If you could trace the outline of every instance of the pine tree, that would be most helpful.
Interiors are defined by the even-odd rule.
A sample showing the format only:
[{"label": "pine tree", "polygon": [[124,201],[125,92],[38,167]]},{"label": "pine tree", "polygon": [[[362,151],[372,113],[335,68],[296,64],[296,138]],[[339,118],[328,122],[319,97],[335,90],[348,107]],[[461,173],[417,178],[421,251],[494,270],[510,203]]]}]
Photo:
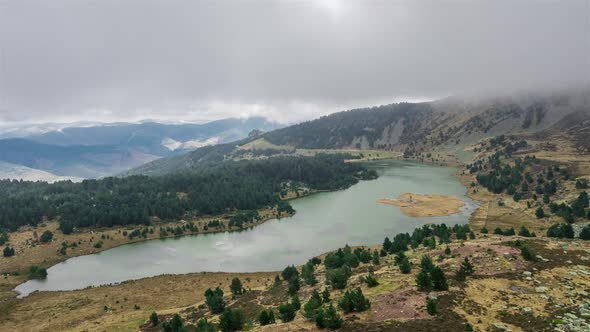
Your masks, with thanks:
[{"label": "pine tree", "polygon": [[409,260],[407,257],[403,257],[405,258],[400,262],[399,266],[401,273],[406,274],[410,273],[411,271],[411,265]]},{"label": "pine tree", "polygon": [[343,320],[339,314],[334,306],[331,304],[326,308],[321,310],[320,309],[315,319],[317,328],[323,328],[336,329],[340,328],[343,324]]},{"label": "pine tree", "polygon": [[448,290],[448,285],[445,274],[441,268],[437,266],[434,266],[430,272],[432,281],[433,289],[436,290],[440,291],[444,290]]},{"label": "pine tree", "polygon": [[308,301],[303,307],[304,316],[309,319],[314,319],[317,313],[317,311],[322,305],[322,300],[320,295],[318,291],[314,289],[310,298]]},{"label": "pine tree", "polygon": [[434,266],[434,265],[430,256],[426,255],[423,255],[421,259],[420,266],[423,272],[424,271],[429,272]]},{"label": "pine tree", "polygon": [[457,271],[455,277],[456,280],[462,282],[466,280],[466,273],[464,268],[462,267],[460,267]]},{"label": "pine tree", "polygon": [[307,264],[303,265],[302,270],[302,276],[306,284],[312,286],[316,284],[318,282],[314,274],[314,266],[308,262]]},{"label": "pine tree", "polygon": [[427,310],[428,314],[432,316],[436,315],[438,311],[437,310],[436,302],[432,299],[427,299]]},{"label": "pine tree", "polygon": [[223,299],[223,291],[218,287],[213,291],[210,287],[205,293],[206,303],[210,311],[214,314],[218,314],[223,312],[225,308],[225,303]]},{"label": "pine tree", "polygon": [[152,312],[152,314],[150,316],[150,322],[151,322],[153,326],[157,326],[159,322],[159,320],[158,316],[156,312]]},{"label": "pine tree", "polygon": [[447,256],[451,254],[451,250],[448,245],[445,249],[445,255],[447,255]]},{"label": "pine tree", "polygon": [[295,320],[294,319],[296,315],[296,311],[294,307],[289,303],[285,304],[283,304],[278,307],[279,314],[279,318],[284,322],[291,322],[289,321]]},{"label": "pine tree", "polygon": [[289,286],[288,291],[290,295],[294,295],[298,292],[300,288],[300,284],[298,276],[294,276],[290,279],[289,280]]},{"label": "pine tree", "polygon": [[428,291],[432,289],[432,280],[429,273],[423,270],[421,270],[418,274],[416,278],[416,284],[419,291]]},{"label": "pine tree", "polygon": [[234,296],[242,294],[243,290],[242,284],[239,278],[235,277],[236,278],[233,278],[231,283],[230,288],[231,291]]},{"label": "pine tree", "polygon": [[301,302],[298,295],[296,294],[292,296],[291,300],[291,304],[296,311],[298,311],[301,307]]},{"label": "pine tree", "polygon": [[374,250],[372,256],[372,263],[375,265],[380,265],[380,256],[378,251],[376,250]]},{"label": "pine tree", "polygon": [[219,323],[219,327],[222,332],[232,332],[242,330],[244,325],[244,315],[241,310],[237,309],[226,308],[223,313],[220,317]]},{"label": "pine tree", "polygon": [[215,325],[206,319],[208,318],[202,318],[198,320],[196,327],[196,331],[199,332],[215,332],[216,330]]},{"label": "pine tree", "polygon": [[376,286],[380,284],[374,276],[373,272],[369,272],[367,276],[362,279],[362,281],[366,283],[369,288],[375,287]]},{"label": "pine tree", "polygon": [[361,312],[367,310],[370,306],[369,300],[365,297],[360,288],[356,288],[356,290],[350,291],[346,291],[343,297],[338,303],[339,307],[346,313],[353,312]]},{"label": "pine tree", "polygon": [[467,256],[466,256],[461,264],[460,268],[464,269],[466,275],[472,275],[474,272],[474,267],[470,262]]},{"label": "pine tree", "polygon": [[545,215],[544,211],[542,207],[538,207],[536,211],[535,212],[536,217],[539,219],[544,218],[545,216]]}]

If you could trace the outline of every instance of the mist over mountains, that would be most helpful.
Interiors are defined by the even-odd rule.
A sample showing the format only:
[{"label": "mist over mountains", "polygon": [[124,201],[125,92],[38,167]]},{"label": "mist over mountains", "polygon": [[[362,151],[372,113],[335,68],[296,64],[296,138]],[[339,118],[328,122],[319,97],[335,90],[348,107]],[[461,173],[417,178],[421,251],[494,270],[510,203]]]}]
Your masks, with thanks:
[{"label": "mist over mountains", "polygon": [[[25,176],[36,170],[45,172],[40,178],[50,180],[47,173],[64,177],[93,178],[116,174],[156,159],[189,151],[204,146],[228,142],[244,138],[254,129],[265,131],[280,128],[280,124],[258,117],[246,118],[248,119],[229,118],[202,124],[166,124],[149,121],[140,123],[87,124],[69,127],[56,125],[53,127],[46,125],[24,127],[21,131],[4,132],[4,136],[17,136],[0,140],[0,161],[5,163],[0,172],[0,178],[19,178],[35,180],[38,176]],[[18,166],[26,167],[32,169],[25,173]]]}]

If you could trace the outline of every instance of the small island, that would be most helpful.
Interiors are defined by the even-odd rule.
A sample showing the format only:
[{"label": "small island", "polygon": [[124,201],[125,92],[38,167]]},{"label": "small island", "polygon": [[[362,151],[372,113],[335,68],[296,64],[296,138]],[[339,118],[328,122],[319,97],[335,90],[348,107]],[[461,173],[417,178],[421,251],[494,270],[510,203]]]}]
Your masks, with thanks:
[{"label": "small island", "polygon": [[458,213],[465,203],[458,198],[453,196],[434,194],[426,194],[404,193],[396,199],[390,199],[384,198],[377,201],[381,203],[400,207],[401,212],[412,217],[431,217],[446,216]]}]

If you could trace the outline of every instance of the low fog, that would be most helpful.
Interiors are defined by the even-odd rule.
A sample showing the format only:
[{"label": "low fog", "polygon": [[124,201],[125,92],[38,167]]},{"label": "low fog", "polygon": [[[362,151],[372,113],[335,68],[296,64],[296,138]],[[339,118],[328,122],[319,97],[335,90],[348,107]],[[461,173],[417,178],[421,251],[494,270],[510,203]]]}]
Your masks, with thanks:
[{"label": "low fog", "polygon": [[586,88],[590,86],[590,1],[365,1],[341,0],[285,1],[154,1],[0,0],[0,123],[91,121],[131,121],[148,118],[184,121],[203,121],[227,117],[261,115],[280,122],[295,122],[343,109],[407,100],[412,101],[430,100],[455,95],[512,93],[518,91]]}]

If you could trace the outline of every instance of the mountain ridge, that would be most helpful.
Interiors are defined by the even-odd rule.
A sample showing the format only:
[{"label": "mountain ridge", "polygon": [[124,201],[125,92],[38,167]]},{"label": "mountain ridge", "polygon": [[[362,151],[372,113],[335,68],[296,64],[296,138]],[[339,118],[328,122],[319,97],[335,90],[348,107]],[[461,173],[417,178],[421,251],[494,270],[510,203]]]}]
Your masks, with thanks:
[{"label": "mountain ridge", "polygon": [[[372,149],[404,152],[407,156],[435,150],[456,157],[460,162],[467,163],[477,156],[472,147],[482,141],[501,135],[518,135],[533,138],[535,133],[544,132],[563,135],[569,133],[565,139],[574,142],[582,148],[581,153],[590,152],[585,145],[588,124],[590,119],[590,92],[584,91],[570,94],[493,98],[474,101],[460,98],[448,98],[431,102],[413,103],[400,103],[342,111],[315,119],[265,133],[259,136],[208,148],[201,148],[183,155],[160,159],[124,173],[123,175],[138,174],[157,175],[233,159],[266,157],[285,154],[296,154],[298,149],[318,150],[331,149],[351,149],[363,151]],[[585,127],[578,130],[573,128],[585,123]],[[251,144],[261,139],[265,144]],[[568,121],[568,116],[576,119]]]}]

